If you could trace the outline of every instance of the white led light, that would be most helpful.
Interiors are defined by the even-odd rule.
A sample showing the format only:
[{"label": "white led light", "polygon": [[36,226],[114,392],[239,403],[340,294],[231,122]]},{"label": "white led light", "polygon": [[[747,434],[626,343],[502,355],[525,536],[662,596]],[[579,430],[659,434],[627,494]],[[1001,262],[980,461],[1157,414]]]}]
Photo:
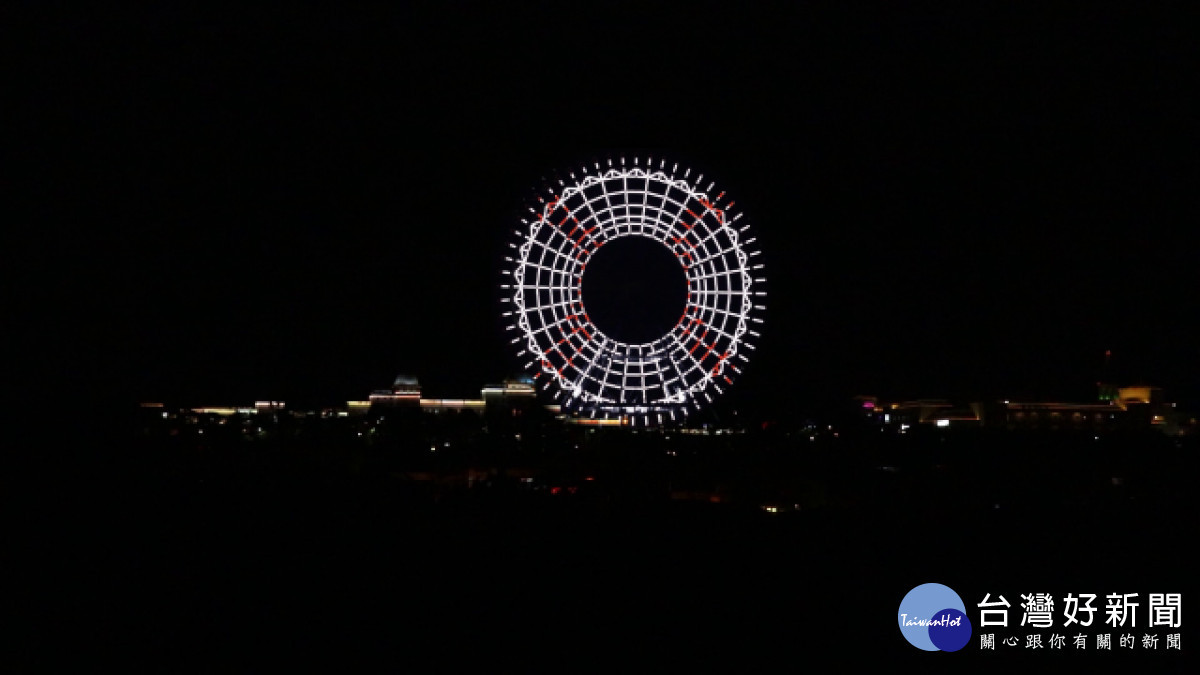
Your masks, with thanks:
[{"label": "white led light", "polygon": [[[742,348],[752,349],[758,333],[747,328],[748,323],[761,323],[762,303],[760,266],[747,263],[758,251],[746,251],[742,231],[729,225],[742,214],[734,215],[723,190],[713,196],[714,184],[699,188],[703,176],[689,181],[690,169],[685,170],[683,180],[663,172],[649,160],[628,165],[620,158],[621,168],[601,168],[577,178],[546,199],[512,246],[517,250],[508,272],[515,283],[507,287],[526,351],[535,358],[527,367],[557,393],[570,392],[569,405],[591,414],[625,416],[646,423],[665,412],[687,414],[687,401],[712,400],[708,392],[730,383],[738,372],[729,361],[735,358],[745,361]],[[662,244],[678,258],[687,279],[688,296],[684,312],[675,325],[663,335],[647,343],[628,343],[612,338],[590,320],[582,290],[583,273],[592,256],[607,243],[628,236],[649,238]]]}]

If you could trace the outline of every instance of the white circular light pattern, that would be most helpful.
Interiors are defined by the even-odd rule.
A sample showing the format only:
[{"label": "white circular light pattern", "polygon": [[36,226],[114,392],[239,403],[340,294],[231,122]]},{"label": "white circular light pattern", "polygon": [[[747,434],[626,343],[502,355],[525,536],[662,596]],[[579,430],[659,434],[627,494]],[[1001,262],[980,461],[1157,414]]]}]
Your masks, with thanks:
[{"label": "white circular light pattern", "polygon": [[[713,195],[714,185],[673,164],[621,160],[583,169],[579,177],[570,172],[570,184],[560,181],[522,223],[506,259],[512,266],[505,270],[505,311],[518,353],[543,389],[552,389],[564,409],[602,418],[624,417],[637,424],[652,424],[677,419],[706,404],[734,380],[759,334],[765,281],[756,243],[723,191]],[[608,242],[628,236],[649,238],[666,246],[678,259],[688,280],[685,312],[668,332],[649,343],[629,343],[614,339],[589,319],[581,281],[590,258]]]}]

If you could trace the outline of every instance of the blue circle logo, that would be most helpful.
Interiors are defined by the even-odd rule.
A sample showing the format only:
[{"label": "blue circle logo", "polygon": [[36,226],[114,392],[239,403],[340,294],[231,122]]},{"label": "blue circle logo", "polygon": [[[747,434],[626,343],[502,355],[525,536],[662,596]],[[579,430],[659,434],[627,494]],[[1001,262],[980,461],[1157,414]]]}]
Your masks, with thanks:
[{"label": "blue circle logo", "polygon": [[909,643],[922,650],[951,652],[961,650],[971,638],[972,628],[963,602],[956,592],[944,585],[935,583],[926,583],[913,588],[903,599],[899,607],[898,621],[902,634]]}]

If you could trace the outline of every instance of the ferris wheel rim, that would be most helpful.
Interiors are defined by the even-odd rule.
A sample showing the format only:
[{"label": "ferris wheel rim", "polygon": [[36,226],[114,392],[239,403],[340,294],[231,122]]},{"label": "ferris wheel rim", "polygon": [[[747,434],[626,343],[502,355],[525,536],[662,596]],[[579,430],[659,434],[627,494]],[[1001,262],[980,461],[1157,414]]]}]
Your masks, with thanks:
[{"label": "ferris wheel rim", "polygon": [[[541,198],[517,231],[504,290],[517,336],[511,340],[536,380],[544,377],[543,389],[552,388],[564,406],[603,415],[640,414],[648,424],[652,413],[661,421],[664,412],[674,419],[712,402],[711,390],[723,395],[722,385],[731,386],[760,334],[752,326],[762,323],[765,278],[754,238],[724,191],[714,194],[715,183],[703,184],[703,176],[660,161],[634,159],[630,167],[622,157],[618,168],[610,159],[607,166],[581,167],[582,178],[570,171],[570,184],[561,179]],[[688,285],[683,314],[665,334],[645,342],[619,341],[590,320],[582,291],[582,277],[589,261],[607,242],[632,235],[663,244],[680,261]]]}]

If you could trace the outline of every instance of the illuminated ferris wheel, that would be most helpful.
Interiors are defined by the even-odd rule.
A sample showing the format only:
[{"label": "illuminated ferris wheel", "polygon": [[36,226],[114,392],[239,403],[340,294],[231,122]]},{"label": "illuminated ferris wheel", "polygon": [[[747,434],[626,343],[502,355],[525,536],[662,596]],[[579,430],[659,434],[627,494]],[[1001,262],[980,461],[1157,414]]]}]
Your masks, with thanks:
[{"label": "illuminated ferris wheel", "polygon": [[[519,356],[539,387],[552,393],[564,409],[585,417],[623,420],[644,426],[676,420],[708,404],[737,378],[758,338],[765,298],[763,267],[753,234],[724,192],[674,163],[620,159],[570,172],[568,181],[558,180],[522,220],[506,260],[503,313]],[[611,321],[595,323],[583,290],[589,264],[605,246],[628,237],[659,243],[675,257],[687,283],[678,286],[680,315],[664,333],[619,340]]]}]

